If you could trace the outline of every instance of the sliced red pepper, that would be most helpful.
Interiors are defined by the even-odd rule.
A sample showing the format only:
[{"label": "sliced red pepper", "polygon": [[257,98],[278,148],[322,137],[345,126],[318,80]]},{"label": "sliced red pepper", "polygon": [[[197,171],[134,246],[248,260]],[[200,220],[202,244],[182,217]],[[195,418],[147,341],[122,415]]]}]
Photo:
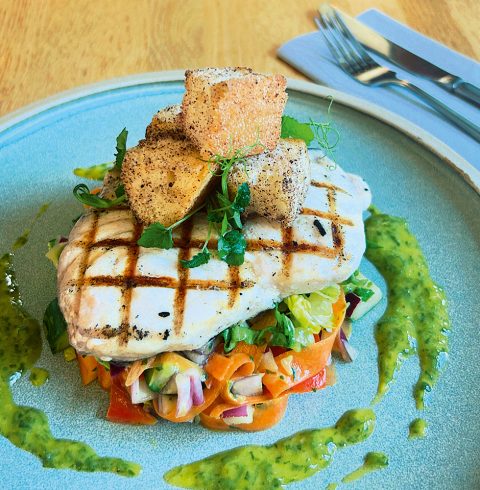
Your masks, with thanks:
[{"label": "sliced red pepper", "polygon": [[318,373],[302,382],[294,386],[286,393],[290,394],[297,393],[303,393],[315,391],[322,389],[327,385],[326,367]]},{"label": "sliced red pepper", "polygon": [[110,391],[110,404],[107,413],[107,420],[114,422],[128,424],[151,425],[155,424],[157,420],[155,417],[146,412],[141,404],[135,405],[131,403],[130,395],[122,384],[122,376],[113,376]]}]

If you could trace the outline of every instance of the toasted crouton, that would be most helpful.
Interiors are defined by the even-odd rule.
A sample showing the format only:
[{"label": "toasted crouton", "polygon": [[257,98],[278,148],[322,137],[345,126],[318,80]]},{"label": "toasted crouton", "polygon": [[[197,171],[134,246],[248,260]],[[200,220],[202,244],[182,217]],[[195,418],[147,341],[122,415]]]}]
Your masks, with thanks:
[{"label": "toasted crouton", "polygon": [[116,198],[116,191],[118,187],[121,183],[120,172],[117,168],[114,167],[108,171],[105,175],[100,193],[99,194],[102,198],[111,200]]},{"label": "toasted crouton", "polygon": [[185,135],[197,146],[203,156],[207,157],[214,155],[229,156],[236,150],[243,150],[248,148],[247,155],[257,154],[267,150],[273,150],[277,144],[281,134],[281,117],[287,100],[286,87],[286,79],[280,75],[266,75],[258,74],[247,68],[207,68],[196,70],[187,70],[185,83],[186,91],[182,103],[183,122]]},{"label": "toasted crouton", "polygon": [[150,144],[142,144],[127,151],[123,163],[121,176],[129,202],[131,208],[137,218],[146,224],[158,222],[165,226],[169,226],[182,218],[201,203],[209,189],[213,174],[207,162],[201,160],[198,150],[186,139],[176,139],[168,135]]},{"label": "toasted crouton", "polygon": [[180,137],[184,137],[182,121],[181,105],[177,104],[165,108],[156,113],[151,122],[146,129],[145,137],[148,142],[154,141],[164,136]]},{"label": "toasted crouton", "polygon": [[247,182],[250,188],[251,196],[250,206],[245,212],[258,214],[272,221],[280,222],[284,226],[290,226],[301,211],[307,192],[310,181],[310,161],[306,145],[303,140],[291,139],[281,139],[276,148],[272,151],[253,156],[234,164],[230,172],[228,183],[230,193],[234,194],[242,183]]}]

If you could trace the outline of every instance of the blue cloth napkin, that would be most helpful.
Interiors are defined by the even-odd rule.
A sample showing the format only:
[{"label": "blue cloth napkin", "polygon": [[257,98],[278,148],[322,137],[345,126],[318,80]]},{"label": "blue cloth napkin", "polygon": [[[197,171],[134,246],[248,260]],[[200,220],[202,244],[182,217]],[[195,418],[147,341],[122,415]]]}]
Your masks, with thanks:
[{"label": "blue cloth napkin", "polygon": [[[296,38],[282,45],[277,52],[279,57],[316,82],[368,100],[400,115],[426,130],[441,140],[473,165],[480,170],[480,144],[445,119],[435,111],[401,88],[387,87],[370,87],[360,84],[343,72],[330,53],[322,34],[317,31]],[[373,8],[363,13],[357,18],[392,41],[468,82],[480,86],[480,64],[408,28]],[[376,55],[371,55],[381,63],[391,67],[400,77],[408,80],[425,90],[476,124],[480,126],[480,109],[449,93],[428,80],[406,71]]]}]

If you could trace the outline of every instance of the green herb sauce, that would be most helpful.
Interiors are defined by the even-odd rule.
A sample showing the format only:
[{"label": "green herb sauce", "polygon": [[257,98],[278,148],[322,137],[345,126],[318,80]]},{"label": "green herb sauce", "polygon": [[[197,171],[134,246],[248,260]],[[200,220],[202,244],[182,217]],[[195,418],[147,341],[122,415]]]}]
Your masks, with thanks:
[{"label": "green herb sauce", "polygon": [[350,483],[359,479],[372,472],[384,469],[388,466],[389,463],[388,456],[381,452],[368,452],[365,457],[363,465],[346,476],[342,479],[342,483]]},{"label": "green herb sauce", "polygon": [[414,420],[410,423],[409,430],[409,438],[412,439],[416,439],[425,437],[426,433],[427,426],[427,422],[424,419],[418,418]]},{"label": "green herb sauce", "polygon": [[39,387],[44,385],[48,379],[49,375],[48,371],[42,368],[33,367],[30,371],[30,374],[29,379],[33,386]]},{"label": "green herb sauce", "polygon": [[365,222],[367,245],[366,257],[374,264],[386,280],[388,289],[388,306],[384,315],[376,326],[375,336],[378,348],[378,360],[379,382],[375,401],[379,401],[387,393],[394,378],[406,358],[417,352],[420,364],[420,376],[413,391],[418,409],[423,409],[425,394],[431,391],[438,380],[445,366],[448,355],[448,339],[446,334],[450,327],[445,295],[442,289],[434,283],[429,273],[427,262],[415,237],[409,230],[404,219],[383,214],[371,207],[371,215]]},{"label": "green herb sauce", "polygon": [[[35,408],[16,405],[13,400],[10,386],[24,373],[33,367],[41,352],[41,336],[39,323],[24,310],[15,277],[13,265],[13,254],[7,253],[0,257],[0,434],[18,447],[31,453],[40,459],[44,467],[75,469],[81,471],[98,471],[113,472],[123,476],[134,476],[140,473],[140,466],[117,458],[99,457],[92,448],[83,443],[69,440],[56,439],[52,436],[45,413]],[[22,240],[15,242],[19,247],[25,243],[29,233],[24,233]],[[32,370],[34,379],[39,373]]]},{"label": "green herb sauce", "polygon": [[175,467],[164,475],[164,479],[170,484],[185,488],[200,489],[236,490],[258,488],[266,489],[281,488],[286,484],[307,478],[329,466],[337,449],[362,442],[370,436],[375,427],[375,414],[370,408],[346,411],[333,427],[300,432],[268,446],[253,445],[235,448],[187,465]]}]

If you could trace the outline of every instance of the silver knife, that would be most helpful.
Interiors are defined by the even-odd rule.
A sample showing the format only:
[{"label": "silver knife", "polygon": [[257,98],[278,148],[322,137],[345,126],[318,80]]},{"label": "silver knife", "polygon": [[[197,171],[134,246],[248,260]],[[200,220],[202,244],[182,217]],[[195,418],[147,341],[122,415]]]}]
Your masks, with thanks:
[{"label": "silver knife", "polygon": [[469,102],[474,104],[480,107],[480,88],[463,80],[459,77],[445,71],[431,63],[388,40],[374,30],[357,20],[336,9],[341,14],[343,19],[356,38],[366,47],[403,68],[416,74],[429,79],[449,92],[461,97]]}]

